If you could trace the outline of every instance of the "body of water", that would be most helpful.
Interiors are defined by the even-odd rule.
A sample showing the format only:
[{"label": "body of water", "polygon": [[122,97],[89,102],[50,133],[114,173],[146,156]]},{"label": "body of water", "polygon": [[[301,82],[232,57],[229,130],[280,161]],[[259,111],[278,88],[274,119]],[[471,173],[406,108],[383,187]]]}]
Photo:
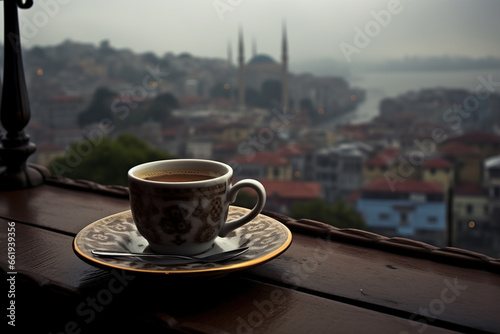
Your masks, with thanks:
[{"label": "body of water", "polygon": [[[491,70],[473,70],[451,71],[426,71],[414,72],[410,71],[396,72],[369,72],[354,74],[349,81],[351,87],[363,88],[366,92],[366,99],[356,110],[333,119],[324,126],[330,127],[341,124],[356,123],[360,123],[369,121],[379,114],[379,104],[381,100],[387,97],[395,97],[410,91],[418,91],[422,89],[433,88],[461,88],[473,91],[476,86],[480,83],[479,78],[481,76],[486,79],[491,75],[492,81],[500,83],[500,72],[499,68]],[[496,88],[497,93],[500,93],[500,84]]]}]

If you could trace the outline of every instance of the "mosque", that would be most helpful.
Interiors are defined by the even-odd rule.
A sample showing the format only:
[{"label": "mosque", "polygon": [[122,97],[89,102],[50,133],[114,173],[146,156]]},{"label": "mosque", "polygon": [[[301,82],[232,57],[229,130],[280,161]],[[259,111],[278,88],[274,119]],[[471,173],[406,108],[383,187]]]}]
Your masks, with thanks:
[{"label": "mosque", "polygon": [[[364,99],[364,91],[356,88],[350,88],[348,83],[343,77],[325,76],[317,77],[308,73],[292,74],[288,72],[289,62],[287,32],[286,26],[283,22],[281,41],[281,62],[277,62],[271,57],[265,54],[258,54],[255,41],[252,46],[252,56],[249,61],[245,62],[244,42],[242,29],[240,28],[238,37],[237,73],[237,102],[239,110],[246,110],[245,95],[247,88],[261,89],[263,83],[268,80],[280,81],[282,90],[280,108],[284,111],[299,107],[301,101],[308,100],[316,109],[311,111],[325,116],[322,117],[332,116],[352,109]],[[231,49],[228,44],[228,63],[232,68]],[[289,105],[293,101],[293,105]]]},{"label": "mosque", "polygon": [[[284,111],[288,106],[289,97],[288,92],[288,83],[289,79],[288,68],[288,53],[286,29],[285,23],[283,24],[281,50],[281,63],[277,63],[272,57],[264,54],[257,54],[256,45],[255,40],[253,43],[252,57],[246,64],[245,62],[243,34],[242,29],[239,30],[238,47],[238,55],[237,59],[238,63],[238,106],[241,110],[245,109],[245,89],[250,88],[261,89],[262,83],[268,80],[275,80],[281,82],[282,92],[282,107]],[[231,65],[231,50],[228,46],[228,61]]]}]

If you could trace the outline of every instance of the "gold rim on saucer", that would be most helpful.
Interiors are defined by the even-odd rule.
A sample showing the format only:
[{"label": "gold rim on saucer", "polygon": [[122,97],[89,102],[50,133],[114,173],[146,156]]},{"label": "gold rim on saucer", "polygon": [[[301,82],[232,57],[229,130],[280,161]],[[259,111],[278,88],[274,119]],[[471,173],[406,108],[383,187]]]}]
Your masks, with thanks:
[{"label": "gold rim on saucer", "polygon": [[[196,263],[164,265],[151,263],[134,258],[96,258],[90,253],[94,249],[105,249],[113,251],[144,252],[148,250],[148,241],[138,232],[132,217],[131,211],[127,210],[98,220],[85,227],[75,236],[73,244],[75,252],[90,263],[107,267],[139,272],[182,275],[194,275],[221,274],[253,267],[264,263],[278,256],[288,248],[292,240],[292,235],[287,227],[273,218],[260,214],[250,222],[235,230],[223,238],[217,237],[213,248],[203,254],[208,254],[244,247],[250,247],[246,253],[236,258],[220,263]],[[228,219],[230,221],[247,214],[250,210],[230,205]]]}]

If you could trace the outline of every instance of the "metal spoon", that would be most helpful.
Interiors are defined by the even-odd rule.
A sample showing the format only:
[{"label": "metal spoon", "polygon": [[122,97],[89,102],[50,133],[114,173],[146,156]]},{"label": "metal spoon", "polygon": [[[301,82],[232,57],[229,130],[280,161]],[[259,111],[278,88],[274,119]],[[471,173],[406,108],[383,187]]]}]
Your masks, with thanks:
[{"label": "metal spoon", "polygon": [[161,254],[151,253],[143,253],[125,252],[102,250],[92,250],[91,252],[94,256],[105,257],[134,257],[146,259],[157,260],[185,260],[195,262],[209,263],[218,262],[224,261],[235,257],[240,255],[248,251],[249,247],[245,247],[222,252],[209,255],[188,256],[180,255]]}]

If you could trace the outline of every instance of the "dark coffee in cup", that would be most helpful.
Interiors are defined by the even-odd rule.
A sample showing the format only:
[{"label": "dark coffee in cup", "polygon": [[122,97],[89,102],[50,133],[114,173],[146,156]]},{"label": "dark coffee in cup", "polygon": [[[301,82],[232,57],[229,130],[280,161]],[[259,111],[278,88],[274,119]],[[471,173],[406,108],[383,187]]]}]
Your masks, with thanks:
[{"label": "dark coffee in cup", "polygon": [[203,181],[215,178],[222,175],[214,171],[194,170],[156,170],[150,172],[138,175],[137,176],[145,180],[160,182],[188,182]]}]

